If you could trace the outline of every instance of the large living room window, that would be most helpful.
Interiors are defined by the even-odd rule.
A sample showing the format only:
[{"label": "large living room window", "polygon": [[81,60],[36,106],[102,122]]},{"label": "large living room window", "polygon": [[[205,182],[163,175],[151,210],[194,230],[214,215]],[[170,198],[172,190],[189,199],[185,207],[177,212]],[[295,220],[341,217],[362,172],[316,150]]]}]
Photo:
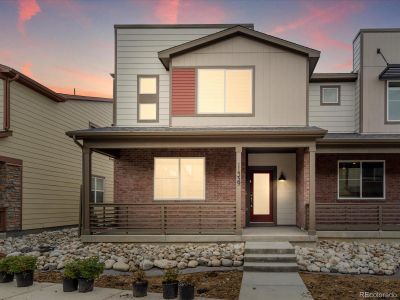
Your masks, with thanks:
[{"label": "large living room window", "polygon": [[400,81],[388,81],[387,84],[387,121],[390,122],[400,122]]},{"label": "large living room window", "polygon": [[195,158],[154,158],[154,200],[205,200],[205,158],[201,157],[197,157]]},{"label": "large living room window", "polygon": [[227,114],[231,115],[240,114],[253,114],[253,68],[230,68],[226,69],[212,68],[199,68],[197,71],[197,114]]},{"label": "large living room window", "polygon": [[157,122],[158,118],[159,89],[158,79],[158,75],[138,75],[137,90],[137,118],[138,122]]},{"label": "large living room window", "polygon": [[339,199],[383,199],[385,192],[385,166],[384,161],[339,161],[338,166],[338,189]]}]

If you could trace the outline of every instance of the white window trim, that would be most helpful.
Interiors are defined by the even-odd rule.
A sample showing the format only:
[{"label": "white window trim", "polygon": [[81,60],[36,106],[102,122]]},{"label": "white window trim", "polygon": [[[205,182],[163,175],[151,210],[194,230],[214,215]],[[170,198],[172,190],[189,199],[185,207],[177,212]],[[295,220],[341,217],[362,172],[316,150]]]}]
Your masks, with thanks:
[{"label": "white window trim", "polygon": [[400,119],[389,119],[389,83],[394,82],[400,82],[400,80],[390,80],[386,81],[386,121],[389,123],[396,123],[400,122]]},{"label": "white window trim", "polygon": [[[340,104],[340,87],[336,86],[322,86],[321,89],[321,94],[322,92],[321,99],[321,103],[325,105],[335,105]],[[332,89],[336,90],[336,101],[334,102],[326,102],[325,99],[324,95],[324,90],[326,90],[327,89]]]},{"label": "white window trim", "polygon": [[[154,157],[153,172],[153,197],[154,201],[204,201],[205,199],[206,183],[206,168],[205,157]],[[156,182],[155,172],[156,160],[158,159],[178,159],[178,169],[179,173],[178,180],[179,185],[178,186],[178,191],[179,195],[178,198],[173,197],[169,198],[156,198],[155,195],[155,180]],[[181,198],[180,193],[181,195],[181,159],[201,159],[203,160],[204,168],[204,179],[203,194],[201,197],[197,198]]]},{"label": "white window trim", "polygon": [[[364,200],[368,201],[373,200],[385,200],[386,198],[386,169],[385,160],[338,160],[337,165],[337,199],[340,200]],[[379,198],[375,197],[362,197],[362,163],[364,162],[382,162],[383,164],[383,197]],[[344,163],[342,162],[360,163],[360,197],[340,197],[340,188],[339,184],[340,182],[339,171],[339,167],[340,163]]]},{"label": "white window trim", "polygon": [[[105,201],[104,197],[105,193],[105,178],[100,176],[92,175],[92,178],[94,178],[94,186],[91,187],[91,192],[94,192],[93,203],[104,203]],[[98,192],[98,191],[103,193],[103,202],[97,202],[97,196],[96,192]],[[103,180],[103,189],[101,190],[97,190],[97,180],[99,180],[99,179]]]},{"label": "white window trim", "polygon": [[[254,66],[238,66],[236,67],[200,67],[196,69],[196,115],[201,116],[254,116],[255,106],[255,70]],[[252,75],[251,80],[251,112],[238,113],[226,112],[226,70],[250,70]],[[198,91],[199,81],[198,71],[201,70],[224,70],[224,112],[199,112],[199,95]]]}]

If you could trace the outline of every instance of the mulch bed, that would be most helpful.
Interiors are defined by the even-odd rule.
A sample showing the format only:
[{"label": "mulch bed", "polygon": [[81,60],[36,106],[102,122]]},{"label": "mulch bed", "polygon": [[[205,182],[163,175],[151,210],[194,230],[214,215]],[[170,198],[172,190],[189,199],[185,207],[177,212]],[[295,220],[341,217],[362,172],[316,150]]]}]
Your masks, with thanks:
[{"label": "mulch bed", "polygon": [[[239,297],[242,275],[242,271],[226,271],[224,272],[217,271],[205,272],[179,275],[178,280],[183,280],[190,277],[196,282],[196,295],[201,297],[232,300],[240,298]],[[109,276],[104,275],[95,281],[95,287],[114,288],[128,290],[132,290],[132,277],[128,275]],[[58,272],[35,272],[35,281],[61,283],[62,281],[62,275]],[[149,283],[149,292],[153,292],[162,293],[162,276],[157,276],[155,277],[148,277]]]},{"label": "mulch bed", "polygon": [[[300,273],[300,275],[315,300],[325,300],[338,299],[342,300],[365,299],[400,299],[400,277],[387,277],[360,275],[329,275],[306,273]],[[361,292],[376,293],[387,293],[386,297],[377,295],[378,294],[368,297],[362,296]],[[389,293],[393,294],[389,297]]]}]

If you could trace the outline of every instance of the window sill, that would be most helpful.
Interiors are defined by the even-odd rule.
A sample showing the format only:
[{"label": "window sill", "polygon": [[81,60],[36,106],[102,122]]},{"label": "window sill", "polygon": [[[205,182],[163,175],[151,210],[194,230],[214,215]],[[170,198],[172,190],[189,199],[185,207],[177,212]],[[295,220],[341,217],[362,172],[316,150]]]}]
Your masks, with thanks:
[{"label": "window sill", "polygon": [[12,136],[13,132],[11,131],[0,131],[0,138],[3,138],[7,137]]},{"label": "window sill", "polygon": [[386,200],[386,198],[337,198],[336,200],[339,202],[353,202],[357,201],[364,202],[385,202]]},{"label": "window sill", "polygon": [[190,203],[197,202],[195,203],[202,202],[206,202],[205,199],[171,199],[166,199],[164,200],[160,199],[153,199],[154,202],[161,203],[177,203],[181,204]]}]

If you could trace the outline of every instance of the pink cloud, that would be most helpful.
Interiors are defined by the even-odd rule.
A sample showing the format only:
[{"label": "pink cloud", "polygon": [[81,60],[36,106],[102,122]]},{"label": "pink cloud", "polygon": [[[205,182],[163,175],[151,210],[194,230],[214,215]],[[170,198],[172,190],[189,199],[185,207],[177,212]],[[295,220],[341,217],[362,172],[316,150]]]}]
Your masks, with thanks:
[{"label": "pink cloud", "polygon": [[316,48],[321,49],[330,47],[331,48],[337,48],[346,51],[350,53],[352,50],[352,46],[350,43],[346,43],[336,39],[332,38],[327,34],[323,31],[318,29],[314,29],[309,32],[309,35],[311,39],[311,44]]},{"label": "pink cloud", "polygon": [[227,16],[227,8],[222,6],[217,1],[195,0],[159,0],[156,2],[150,1],[141,3],[147,5],[148,9],[154,11],[154,16],[158,22],[167,24],[186,23],[218,23],[224,21]]},{"label": "pink cloud", "polygon": [[22,73],[27,76],[30,77],[32,77],[32,72],[31,67],[32,69],[32,63],[25,63],[21,68],[21,73]]},{"label": "pink cloud", "polygon": [[297,19],[288,23],[278,25],[272,30],[272,34],[282,33],[287,31],[299,29],[303,27],[313,26],[314,27],[323,25],[339,23],[340,21],[349,16],[362,10],[364,7],[363,3],[354,1],[340,1],[332,5],[321,8],[313,5],[318,2],[312,2],[314,4],[307,3],[305,7],[305,14],[301,16]]},{"label": "pink cloud", "polygon": [[158,20],[163,23],[174,24],[176,24],[178,20],[178,15],[180,0],[159,0],[155,7],[155,15]]},{"label": "pink cloud", "polygon": [[332,67],[336,70],[334,71],[345,71],[347,72],[353,68],[353,64],[352,59],[347,59],[345,62],[336,64]]},{"label": "pink cloud", "polygon": [[41,11],[40,7],[36,1],[37,0],[18,0],[18,20],[17,27],[19,31],[23,34],[25,34],[25,23],[29,21],[31,19]]}]

